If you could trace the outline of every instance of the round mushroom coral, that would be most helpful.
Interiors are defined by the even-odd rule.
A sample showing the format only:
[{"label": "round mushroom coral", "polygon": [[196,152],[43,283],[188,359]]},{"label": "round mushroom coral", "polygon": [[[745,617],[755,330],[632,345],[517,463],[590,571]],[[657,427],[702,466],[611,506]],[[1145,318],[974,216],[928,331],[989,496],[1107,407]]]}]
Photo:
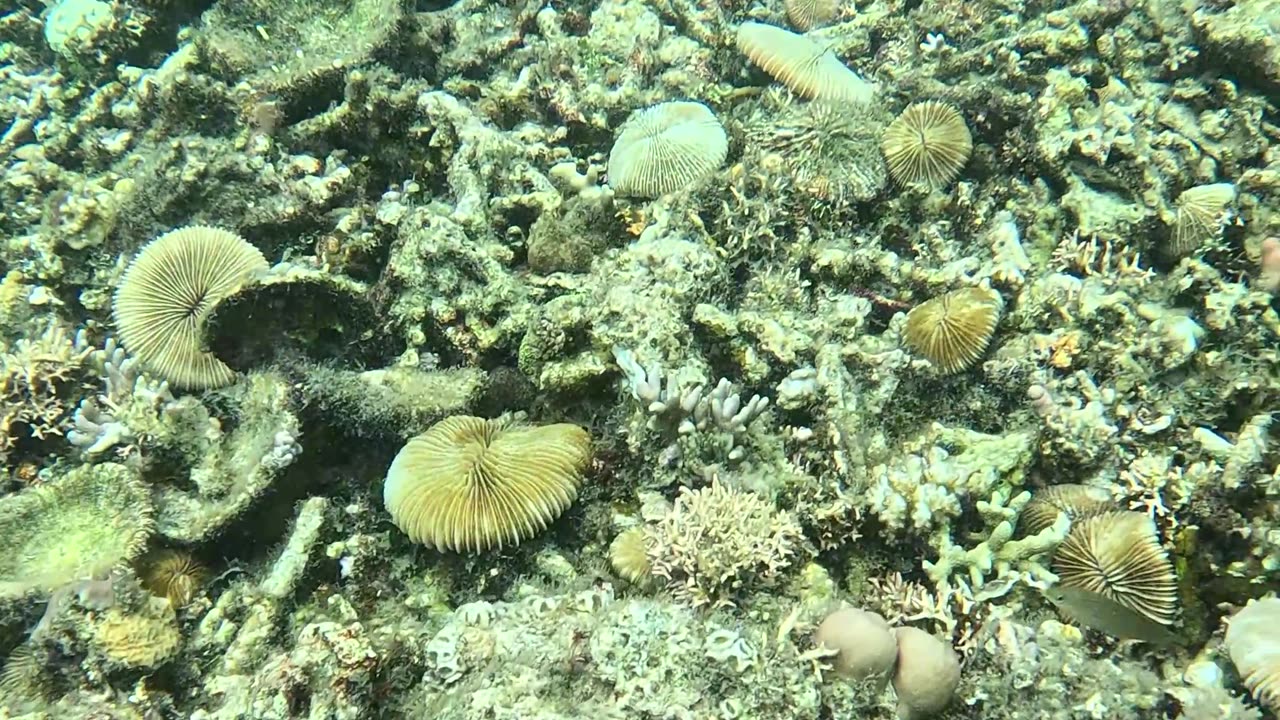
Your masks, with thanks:
[{"label": "round mushroom coral", "polygon": [[886,130],[882,142],[882,149],[891,174],[901,184],[918,186],[933,190],[941,189],[958,176],[972,153],[972,137],[962,115],[951,105],[936,101],[923,101],[908,106]]},{"label": "round mushroom coral", "polygon": [[929,300],[915,307],[908,313],[903,336],[907,345],[936,366],[942,374],[953,374],[969,368],[981,357],[993,335],[1001,313],[1002,303],[998,293],[982,288],[963,288]]},{"label": "round mushroom coral", "polygon": [[715,173],[724,162],[728,151],[728,139],[723,127],[712,111],[700,102],[664,102],[634,112],[620,130],[609,156],[608,170],[609,184],[617,193],[628,196],[655,197],[685,188]]},{"label": "round mushroom coral", "polygon": [[572,423],[532,427],[504,420],[490,420],[469,416],[453,416],[441,421],[403,446],[389,468],[384,487],[384,503],[395,524],[415,542],[446,550],[477,552],[520,543],[544,529],[573,502],[582,483],[583,471],[591,456],[590,434]]},{"label": "round mushroom coral", "polygon": [[234,233],[213,227],[193,226],[175,229],[144,246],[125,272],[113,301],[113,316],[122,344],[151,371],[174,386],[201,389],[225,386],[234,381],[234,371],[202,346],[201,323],[212,308],[256,273],[268,269],[267,261],[259,250]]}]

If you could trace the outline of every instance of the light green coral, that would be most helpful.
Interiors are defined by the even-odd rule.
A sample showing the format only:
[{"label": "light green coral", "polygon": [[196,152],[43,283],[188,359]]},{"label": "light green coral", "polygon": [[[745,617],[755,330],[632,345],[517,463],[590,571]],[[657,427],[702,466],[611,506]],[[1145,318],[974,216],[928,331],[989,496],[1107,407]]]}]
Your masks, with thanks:
[{"label": "light green coral", "polygon": [[51,592],[71,583],[96,577],[140,554],[153,531],[152,506],[149,490],[135,472],[120,464],[107,463],[74,468],[43,485],[0,499],[0,594],[0,598],[10,598],[32,592]]}]

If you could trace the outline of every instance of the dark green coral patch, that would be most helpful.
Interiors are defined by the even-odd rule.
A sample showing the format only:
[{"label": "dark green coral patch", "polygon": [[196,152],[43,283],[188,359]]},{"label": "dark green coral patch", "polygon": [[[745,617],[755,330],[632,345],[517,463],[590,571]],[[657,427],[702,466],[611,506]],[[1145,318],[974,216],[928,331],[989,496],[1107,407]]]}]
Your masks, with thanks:
[{"label": "dark green coral patch", "polygon": [[340,275],[296,266],[277,266],[271,272],[227,297],[211,310],[203,326],[205,346],[216,356],[233,369],[241,371],[270,366],[292,366],[299,363],[323,361],[358,367],[376,367],[384,365],[401,350],[381,335],[375,309],[363,284]]}]

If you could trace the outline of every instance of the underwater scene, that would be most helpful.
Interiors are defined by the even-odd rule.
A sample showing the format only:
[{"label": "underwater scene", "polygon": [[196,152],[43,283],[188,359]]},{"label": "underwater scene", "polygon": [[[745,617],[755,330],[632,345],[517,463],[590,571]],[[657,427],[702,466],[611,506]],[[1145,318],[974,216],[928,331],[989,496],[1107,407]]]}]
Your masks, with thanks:
[{"label": "underwater scene", "polygon": [[1280,707],[1280,0],[0,0],[0,720],[1264,720]]}]

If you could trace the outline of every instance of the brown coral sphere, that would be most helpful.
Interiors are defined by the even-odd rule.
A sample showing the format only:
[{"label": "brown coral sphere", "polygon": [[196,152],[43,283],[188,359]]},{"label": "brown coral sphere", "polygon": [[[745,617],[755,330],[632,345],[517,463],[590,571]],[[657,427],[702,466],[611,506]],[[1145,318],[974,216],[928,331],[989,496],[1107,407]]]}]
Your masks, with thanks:
[{"label": "brown coral sphere", "polygon": [[972,137],[962,115],[951,105],[936,101],[925,101],[911,104],[887,127],[882,140],[882,150],[892,176],[901,184],[919,186],[929,189],[941,189],[958,176],[972,153]]},{"label": "brown coral sphere", "polygon": [[908,313],[903,339],[914,351],[934,364],[943,374],[952,374],[969,368],[981,357],[993,335],[1001,313],[1002,303],[998,294],[988,289],[972,287],[950,292],[916,306]]},{"label": "brown coral sphere", "polygon": [[843,608],[828,615],[820,624],[814,636],[814,643],[838,652],[831,660],[835,672],[845,678],[855,680],[889,676],[897,656],[897,644],[887,622],[880,614],[853,608]]},{"label": "brown coral sphere", "polygon": [[949,704],[959,683],[961,672],[960,659],[949,644],[922,630],[908,626],[896,628],[893,632],[897,641],[898,659],[893,681],[893,686],[898,698],[897,716],[903,720],[928,717],[941,710]]},{"label": "brown coral sphere", "polygon": [[123,346],[152,372],[176,387],[201,389],[224,386],[234,381],[234,371],[201,345],[201,323],[210,309],[256,273],[269,269],[264,256],[252,245],[234,233],[213,227],[193,226],[173,230],[144,246],[126,270],[114,297],[113,317]]},{"label": "brown coral sphere", "polygon": [[541,531],[574,501],[591,455],[590,435],[577,425],[561,424],[533,427],[502,420],[490,420],[468,416],[453,416],[441,421],[407,443],[396,456],[386,476],[383,501],[395,524],[416,542],[441,549],[472,552],[515,545]]}]

